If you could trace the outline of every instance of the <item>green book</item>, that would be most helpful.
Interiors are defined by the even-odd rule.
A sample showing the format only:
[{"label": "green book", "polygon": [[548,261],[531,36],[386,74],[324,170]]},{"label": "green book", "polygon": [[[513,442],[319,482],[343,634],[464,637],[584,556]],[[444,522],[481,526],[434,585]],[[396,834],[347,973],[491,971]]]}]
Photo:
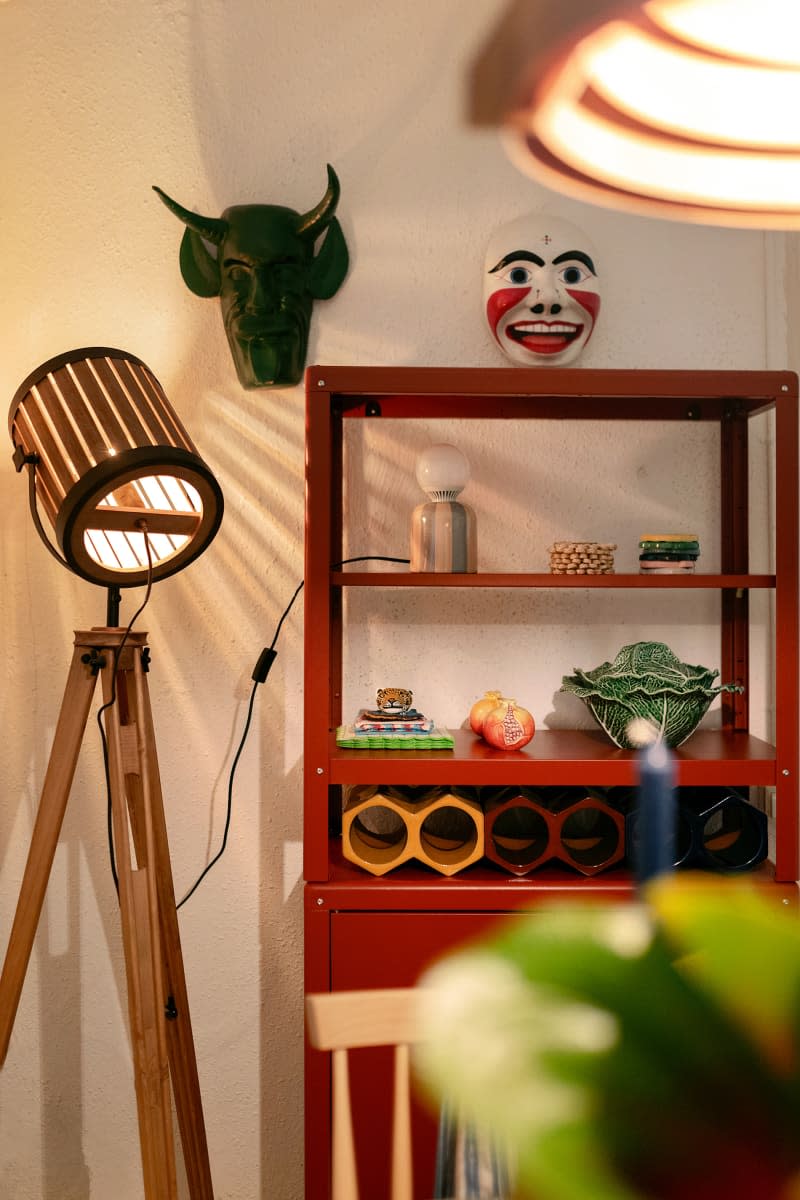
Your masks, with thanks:
[{"label": "green book", "polygon": [[336,733],[336,742],[337,746],[353,749],[420,750],[452,749],[454,745],[453,735],[446,729],[435,727],[430,732],[412,731],[357,732],[352,724],[338,726]]}]

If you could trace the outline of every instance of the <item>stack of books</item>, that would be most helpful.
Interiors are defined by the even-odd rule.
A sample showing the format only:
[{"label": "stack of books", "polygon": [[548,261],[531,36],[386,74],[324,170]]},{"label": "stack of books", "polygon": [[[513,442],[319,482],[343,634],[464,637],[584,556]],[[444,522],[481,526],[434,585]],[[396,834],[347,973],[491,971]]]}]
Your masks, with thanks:
[{"label": "stack of books", "polygon": [[639,572],[643,574],[678,574],[694,572],[696,561],[700,553],[699,539],[692,533],[676,533],[674,534],[644,534],[639,541]]},{"label": "stack of books", "polygon": [[452,749],[454,744],[453,736],[448,730],[437,727],[432,719],[414,709],[408,709],[405,713],[390,716],[379,710],[361,709],[353,723],[339,726],[336,733],[336,745],[352,749],[393,749],[416,750]]}]

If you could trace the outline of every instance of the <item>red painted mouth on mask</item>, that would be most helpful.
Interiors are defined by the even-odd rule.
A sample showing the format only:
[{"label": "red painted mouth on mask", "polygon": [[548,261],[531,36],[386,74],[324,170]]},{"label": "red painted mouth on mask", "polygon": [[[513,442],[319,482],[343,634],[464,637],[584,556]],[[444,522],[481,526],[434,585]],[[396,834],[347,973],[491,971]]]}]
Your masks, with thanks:
[{"label": "red painted mouth on mask", "polygon": [[537,354],[557,354],[564,350],[580,337],[584,329],[583,324],[575,324],[568,322],[534,320],[517,322],[505,328],[504,334],[510,340]]}]

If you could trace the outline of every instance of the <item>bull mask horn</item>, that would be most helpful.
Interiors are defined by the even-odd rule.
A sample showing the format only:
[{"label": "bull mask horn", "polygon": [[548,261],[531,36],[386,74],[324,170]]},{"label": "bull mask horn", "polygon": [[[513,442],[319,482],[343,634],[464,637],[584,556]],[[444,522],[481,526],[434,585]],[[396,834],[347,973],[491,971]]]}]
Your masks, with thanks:
[{"label": "bull mask horn", "polygon": [[228,229],[228,223],[224,219],[205,217],[191,212],[173,200],[161,189],[154,184],[153,188],[165,204],[188,228],[213,244],[220,245]]},{"label": "bull mask horn", "polygon": [[325,194],[320,202],[308,212],[299,216],[297,221],[296,230],[297,234],[303,238],[315,239],[330,223],[334,217],[340,194],[340,185],[337,175],[331,166],[327,163],[328,186]]}]

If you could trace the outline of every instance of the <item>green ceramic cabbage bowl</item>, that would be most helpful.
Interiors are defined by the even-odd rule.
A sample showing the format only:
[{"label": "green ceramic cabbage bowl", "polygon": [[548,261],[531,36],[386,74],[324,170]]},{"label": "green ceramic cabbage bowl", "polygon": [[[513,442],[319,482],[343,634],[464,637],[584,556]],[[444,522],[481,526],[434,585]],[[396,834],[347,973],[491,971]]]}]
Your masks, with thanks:
[{"label": "green ceramic cabbage bowl", "polygon": [[722,692],[735,692],[744,690],[736,684],[713,684],[720,672],[701,666],[693,666],[681,662],[668,646],[659,642],[640,642],[622,647],[613,663],[606,662],[588,672],[574,667],[575,674],[563,677],[561,691],[574,693],[584,701],[594,717],[615,744],[621,748],[636,749],[638,744],[629,740],[628,727],[634,719],[644,720],[654,726],[658,737],[671,747],[678,747],[694,732],[715,697]]}]

